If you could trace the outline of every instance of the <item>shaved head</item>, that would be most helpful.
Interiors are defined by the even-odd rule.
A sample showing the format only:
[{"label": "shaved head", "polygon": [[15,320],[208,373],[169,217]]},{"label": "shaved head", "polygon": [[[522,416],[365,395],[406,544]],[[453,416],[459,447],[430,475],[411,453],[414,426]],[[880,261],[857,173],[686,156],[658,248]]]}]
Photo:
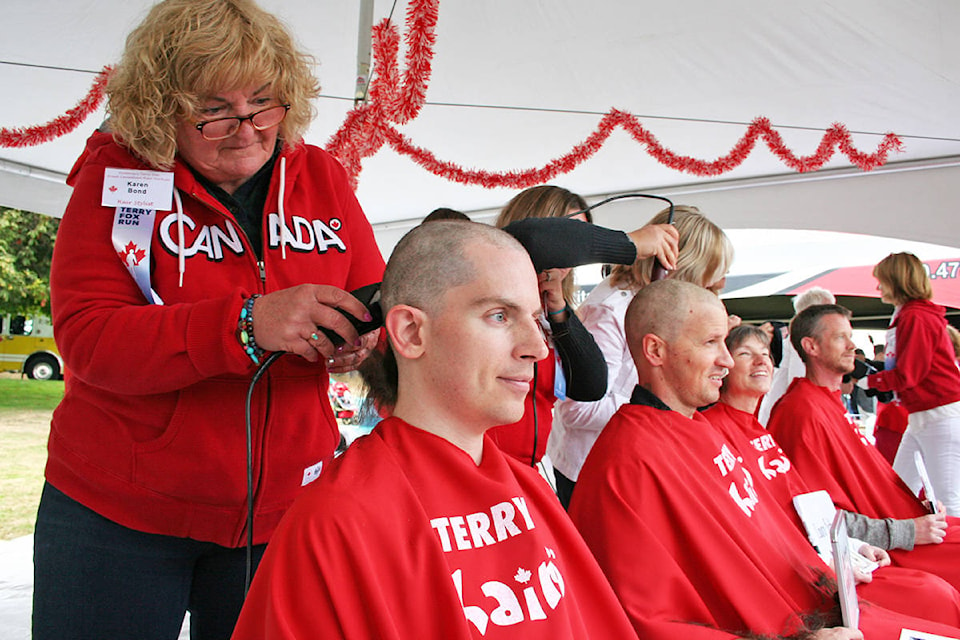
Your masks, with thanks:
[{"label": "shaved head", "polygon": [[476,278],[476,268],[464,249],[479,243],[505,248],[513,248],[525,254],[523,246],[507,233],[489,225],[466,221],[450,220],[437,220],[414,228],[403,237],[390,256],[384,275],[381,291],[384,315],[390,308],[403,303],[433,313],[440,311],[444,293],[450,289],[468,284]]},{"label": "shaved head", "polygon": [[667,342],[674,342],[682,331],[686,319],[694,313],[694,309],[702,303],[724,308],[716,295],[707,289],[687,282],[673,279],[666,279],[649,284],[638,291],[628,308],[625,320],[625,330],[627,341],[632,353],[633,344],[639,342],[647,334],[655,334]]},{"label": "shaved head", "polygon": [[711,291],[693,284],[673,279],[666,279],[646,286],[637,293],[628,308],[625,320],[625,330],[628,346],[637,368],[638,384],[650,392],[671,409],[691,418],[699,407],[716,402],[719,398],[722,381],[734,363],[724,343],[727,332],[727,315],[722,303]]},{"label": "shaved head", "polygon": [[[470,284],[478,278],[479,272],[472,256],[481,255],[493,248],[516,249],[529,263],[529,258],[523,246],[506,232],[486,224],[455,220],[436,220],[418,226],[407,233],[396,246],[388,261],[381,286],[381,306],[385,318],[390,309],[399,305],[408,305],[421,310],[434,317],[439,317],[443,310],[444,296],[450,290]],[[396,405],[399,385],[399,374],[396,356],[389,346],[385,352],[375,352],[362,363],[359,370],[375,403],[383,409]]]}]

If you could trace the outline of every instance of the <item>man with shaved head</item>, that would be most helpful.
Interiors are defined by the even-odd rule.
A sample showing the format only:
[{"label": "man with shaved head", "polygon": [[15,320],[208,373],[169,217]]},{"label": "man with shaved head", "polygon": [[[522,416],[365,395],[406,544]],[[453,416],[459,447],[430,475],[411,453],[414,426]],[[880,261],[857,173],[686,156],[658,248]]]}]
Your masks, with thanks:
[{"label": "man with shaved head", "polygon": [[640,637],[653,639],[770,637],[898,639],[902,626],[957,637],[960,630],[897,614],[874,605],[861,609],[861,632],[839,627],[839,614],[834,597],[831,572],[761,483],[755,481],[736,446],[701,416],[697,409],[718,401],[721,383],[733,361],[724,344],[728,317],[718,297],[695,285],[668,279],[643,287],[626,312],[626,338],[638,372],[638,382],[631,399],[607,424],[584,464],[569,512],[606,574]]},{"label": "man with shaved head", "polygon": [[485,638],[630,638],[634,633],[607,581],[550,489],[534,469],[502,453],[484,433],[490,428],[520,419],[536,361],[544,358],[546,348],[537,318],[540,308],[536,273],[524,248],[505,232],[473,222],[437,221],[414,229],[399,242],[386,268],[381,295],[390,348],[374,393],[378,402],[394,407],[391,415],[331,464],[292,507],[267,547],[233,639],[345,637],[450,639]]}]

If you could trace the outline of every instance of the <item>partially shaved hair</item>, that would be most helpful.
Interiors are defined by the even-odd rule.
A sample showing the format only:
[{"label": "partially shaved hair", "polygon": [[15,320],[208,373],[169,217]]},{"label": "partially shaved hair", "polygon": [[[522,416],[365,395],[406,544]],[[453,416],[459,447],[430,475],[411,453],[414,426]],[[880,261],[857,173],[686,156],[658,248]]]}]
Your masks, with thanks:
[{"label": "partially shaved hair", "polygon": [[[390,309],[398,305],[409,305],[434,316],[442,312],[445,293],[451,289],[469,284],[477,279],[477,269],[468,254],[468,248],[478,248],[481,252],[486,248],[514,249],[528,255],[522,245],[508,233],[486,224],[456,220],[436,220],[418,226],[407,233],[396,246],[387,264],[381,287],[381,305],[384,317]],[[388,344],[385,352],[376,351],[360,365],[359,370],[368,388],[368,394],[379,408],[391,408],[396,404],[398,387],[398,369],[395,355]]]},{"label": "partially shaved hair", "polygon": [[635,359],[641,354],[633,349],[640,349],[644,335],[653,334],[670,343],[674,342],[681,334],[687,319],[696,307],[702,304],[719,305],[722,309],[722,304],[714,293],[702,287],[686,282],[669,278],[664,280],[654,282],[640,289],[628,307],[625,319],[625,332],[628,346]]},{"label": "partially shaved hair", "polygon": [[401,239],[394,250],[386,267],[381,290],[383,314],[398,304],[409,305],[430,313],[440,312],[443,294],[450,289],[468,284],[477,277],[475,266],[467,255],[466,246],[481,242],[499,248],[512,248],[525,253],[523,246],[507,233],[489,225],[467,221],[451,220],[437,220],[414,228]]}]

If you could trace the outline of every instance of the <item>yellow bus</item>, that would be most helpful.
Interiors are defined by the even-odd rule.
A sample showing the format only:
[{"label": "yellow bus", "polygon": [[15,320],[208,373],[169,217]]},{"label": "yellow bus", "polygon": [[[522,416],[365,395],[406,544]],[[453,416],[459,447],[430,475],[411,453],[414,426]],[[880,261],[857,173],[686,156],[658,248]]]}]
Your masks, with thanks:
[{"label": "yellow bus", "polygon": [[42,316],[31,317],[20,315],[0,316],[0,370],[18,372],[27,375],[30,379],[51,380],[61,379],[64,371],[63,363],[53,337],[53,329],[50,319]]}]

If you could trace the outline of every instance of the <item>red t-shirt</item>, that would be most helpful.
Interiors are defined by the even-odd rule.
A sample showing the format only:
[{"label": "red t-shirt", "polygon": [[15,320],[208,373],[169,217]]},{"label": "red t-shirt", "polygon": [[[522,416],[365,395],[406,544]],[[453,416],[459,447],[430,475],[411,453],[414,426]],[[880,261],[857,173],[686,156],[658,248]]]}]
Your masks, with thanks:
[{"label": "red t-shirt", "polygon": [[479,466],[463,451],[442,438],[413,427],[394,417],[379,423],[372,434],[357,441],[308,488],[285,517],[269,545],[242,612],[233,639],[350,637],[355,638],[432,638],[448,640],[475,638],[633,638],[632,629],[602,573],[555,497],[536,472],[504,455],[487,439]]}]

